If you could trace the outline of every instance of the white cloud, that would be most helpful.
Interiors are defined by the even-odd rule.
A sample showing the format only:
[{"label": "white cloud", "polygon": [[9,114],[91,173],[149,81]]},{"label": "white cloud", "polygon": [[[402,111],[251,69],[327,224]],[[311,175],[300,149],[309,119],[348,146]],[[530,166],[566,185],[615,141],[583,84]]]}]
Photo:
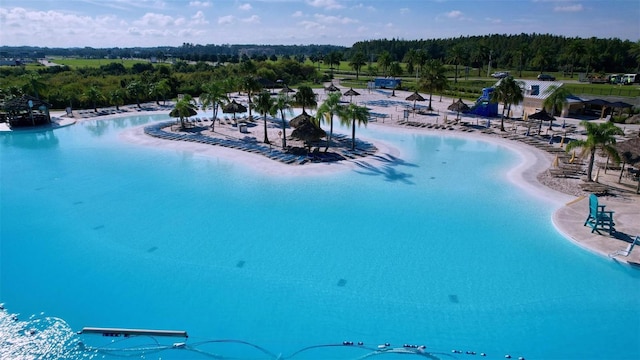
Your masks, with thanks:
[{"label": "white cloud", "polygon": [[218,24],[221,25],[227,25],[232,24],[236,22],[236,18],[232,15],[226,15],[228,16],[223,16],[218,18]]},{"label": "white cloud", "polygon": [[191,17],[191,25],[206,25],[210,23],[206,20],[204,13],[201,11],[197,11],[197,13]]},{"label": "white cloud", "polygon": [[248,11],[252,9],[252,6],[250,4],[246,3],[244,4],[243,4],[238,7],[239,9],[244,11]]},{"label": "white cloud", "polygon": [[559,6],[554,7],[554,11],[557,12],[579,12],[584,10],[582,4],[573,4],[575,5]]},{"label": "white cloud", "polygon": [[211,6],[211,2],[207,1],[191,1],[189,4],[189,6],[196,7],[209,7]]},{"label": "white cloud", "polygon": [[260,22],[260,17],[256,15],[253,15],[248,18],[242,19],[241,21],[245,23],[255,24],[259,24]]},{"label": "white cloud", "polygon": [[181,29],[178,33],[179,37],[190,38],[200,36],[206,33],[202,30],[197,30],[189,28],[184,28],[186,29]]},{"label": "white cloud", "polygon": [[298,23],[298,25],[302,27],[306,30],[313,30],[315,31],[325,29],[325,26],[317,22],[305,20]]},{"label": "white cloud", "polygon": [[408,8],[401,8],[400,10],[400,14],[408,14],[410,11],[410,9]]},{"label": "white cloud", "polygon": [[349,24],[359,22],[356,20],[351,18],[338,16],[328,16],[320,14],[315,14],[314,16],[318,22],[325,24]]},{"label": "white cloud", "polygon": [[369,11],[376,11],[376,8],[373,6],[369,5],[365,5],[362,3],[360,3],[352,7],[352,9],[357,9],[355,10],[361,9],[365,9]]},{"label": "white cloud", "polygon": [[302,11],[298,11],[294,12],[291,16],[295,18],[298,17],[303,17],[303,15]]},{"label": "white cloud", "polygon": [[306,2],[310,5],[310,6],[322,8],[329,10],[337,9],[341,9],[345,7],[334,0],[310,0]]},{"label": "white cloud", "polygon": [[455,10],[454,10],[447,13],[446,14],[447,17],[450,18],[456,19],[457,18],[462,18],[463,15],[461,11]]},{"label": "white cloud", "polygon": [[174,25],[176,21],[173,17],[166,15],[155,13],[146,13],[143,17],[138,20],[133,21],[133,25],[144,26],[157,26],[161,27],[170,26]]},{"label": "white cloud", "polygon": [[503,21],[501,19],[495,18],[485,18],[485,21],[489,22],[493,24],[499,24]]}]

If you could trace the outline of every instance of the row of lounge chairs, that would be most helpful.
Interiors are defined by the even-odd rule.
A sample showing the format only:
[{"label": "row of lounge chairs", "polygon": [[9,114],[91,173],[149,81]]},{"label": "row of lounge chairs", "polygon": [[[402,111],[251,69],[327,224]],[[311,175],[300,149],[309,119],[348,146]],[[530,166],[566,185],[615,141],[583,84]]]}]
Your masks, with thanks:
[{"label": "row of lounge chairs", "polygon": [[[407,121],[403,120],[398,122],[399,125],[401,125],[419,128],[437,129],[446,130],[455,130],[455,128],[449,123],[437,124],[412,121]],[[464,132],[468,129],[463,129]],[[474,130],[469,130],[472,131]]]},{"label": "row of lounge chairs", "polygon": [[81,110],[77,111],[77,114],[82,118],[91,118],[101,116],[112,115],[127,112],[129,111],[125,109],[114,110],[116,109],[102,109],[104,110],[96,111],[98,112],[91,110]]},{"label": "row of lounge chairs", "polygon": [[[332,161],[337,159],[326,156],[317,156],[313,154],[296,155],[288,153],[276,148],[275,149],[267,145],[258,143],[254,140],[240,139],[230,138],[224,139],[206,136],[199,132],[187,133],[166,132],[164,129],[176,124],[172,121],[170,122],[163,122],[144,127],[145,134],[161,139],[177,141],[186,141],[232,148],[264,156],[276,161],[292,165],[301,165],[309,162]],[[371,144],[359,142],[361,149],[343,152],[343,156],[348,153],[350,158],[364,157],[373,154],[377,149]],[[333,137],[340,141],[347,141],[346,136],[338,135]]]}]

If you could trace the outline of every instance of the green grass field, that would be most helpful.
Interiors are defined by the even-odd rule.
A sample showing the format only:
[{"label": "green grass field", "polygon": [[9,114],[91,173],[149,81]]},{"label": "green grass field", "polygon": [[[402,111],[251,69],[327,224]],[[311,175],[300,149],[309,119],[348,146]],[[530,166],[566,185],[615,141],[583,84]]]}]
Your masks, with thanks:
[{"label": "green grass field", "polygon": [[131,68],[134,64],[139,63],[148,63],[148,61],[142,60],[134,60],[126,59],[128,60],[114,59],[87,59],[65,58],[56,58],[49,61],[62,65],[66,65],[73,69],[82,68],[99,68],[100,66],[107,65],[114,62],[121,63],[127,68]]}]

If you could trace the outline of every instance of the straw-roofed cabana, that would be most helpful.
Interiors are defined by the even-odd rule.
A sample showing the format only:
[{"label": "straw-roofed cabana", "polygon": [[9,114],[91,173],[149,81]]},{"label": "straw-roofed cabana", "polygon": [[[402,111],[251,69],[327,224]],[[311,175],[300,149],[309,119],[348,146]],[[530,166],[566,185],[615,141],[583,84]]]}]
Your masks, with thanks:
[{"label": "straw-roofed cabana", "polygon": [[23,95],[23,96],[5,101],[4,106],[4,121],[7,121],[11,127],[25,127],[43,125],[51,123],[51,120],[49,112],[51,105],[35,97],[27,95]]}]

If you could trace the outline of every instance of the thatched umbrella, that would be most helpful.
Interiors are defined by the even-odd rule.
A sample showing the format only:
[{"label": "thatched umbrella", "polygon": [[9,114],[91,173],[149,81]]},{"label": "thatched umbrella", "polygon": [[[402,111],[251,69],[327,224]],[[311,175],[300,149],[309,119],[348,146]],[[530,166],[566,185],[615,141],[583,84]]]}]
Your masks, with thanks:
[{"label": "thatched umbrella", "polygon": [[285,85],[280,91],[281,95],[282,94],[294,93],[296,91],[294,90],[289,87]]},{"label": "thatched umbrella", "polygon": [[298,119],[296,128],[291,132],[291,137],[297,139],[302,140],[310,151],[311,144],[320,140],[321,138],[326,137],[326,132],[316,125],[311,116],[308,115],[304,117],[299,116],[293,119]]},{"label": "thatched umbrella", "polygon": [[555,120],[555,117],[551,116],[545,109],[542,109],[541,111],[528,116],[528,119],[539,120],[540,120],[540,124],[539,128],[538,133],[539,135],[541,132],[542,125],[543,121],[547,121],[551,122]]},{"label": "thatched umbrella", "polygon": [[234,100],[232,100],[232,101],[223,107],[223,113],[233,113],[233,118],[235,122],[236,116],[235,118],[236,113],[243,113],[247,111],[247,107],[239,103]]},{"label": "thatched umbrella", "polygon": [[[622,142],[616,144],[615,147],[623,163],[621,167],[621,171],[618,183],[620,183],[623,175],[625,164],[628,164],[634,166],[640,163],[640,138],[634,138],[629,140]],[[640,180],[639,178],[637,193],[640,193]]]},{"label": "thatched umbrella", "polygon": [[457,116],[456,121],[460,120],[459,116],[460,112],[465,112],[467,111],[471,108],[466,104],[459,97],[459,99],[448,106],[448,110],[455,111],[457,112]]},{"label": "thatched umbrella", "polygon": [[[258,83],[264,88],[268,88],[271,89],[275,88],[276,84],[276,83],[266,78],[262,78],[262,77],[257,79]],[[273,90],[272,91],[273,93]]]},{"label": "thatched umbrella", "polygon": [[413,110],[415,110],[416,106],[416,101],[425,101],[426,99],[420,95],[416,90],[415,92],[406,98],[406,100],[415,102],[414,103],[413,106]]},{"label": "thatched umbrella", "polygon": [[332,92],[340,92],[340,89],[337,87],[332,83],[327,87],[326,86],[325,91]]},{"label": "thatched umbrella", "polygon": [[170,111],[169,116],[172,117],[179,118],[180,124],[181,124],[181,128],[184,129],[185,128],[185,124],[184,119],[193,116],[197,115],[197,111],[192,107],[191,106],[187,106],[183,108],[178,107],[174,108]]},{"label": "thatched umbrella", "polygon": [[289,121],[289,125],[294,128],[298,128],[299,127],[303,124],[307,122],[313,122],[314,118],[310,115],[305,112],[304,112]]},{"label": "thatched umbrella", "polygon": [[350,102],[352,102],[352,97],[355,96],[359,96],[360,94],[352,88],[350,88],[350,89],[343,94],[343,95],[351,97],[350,98]]}]

